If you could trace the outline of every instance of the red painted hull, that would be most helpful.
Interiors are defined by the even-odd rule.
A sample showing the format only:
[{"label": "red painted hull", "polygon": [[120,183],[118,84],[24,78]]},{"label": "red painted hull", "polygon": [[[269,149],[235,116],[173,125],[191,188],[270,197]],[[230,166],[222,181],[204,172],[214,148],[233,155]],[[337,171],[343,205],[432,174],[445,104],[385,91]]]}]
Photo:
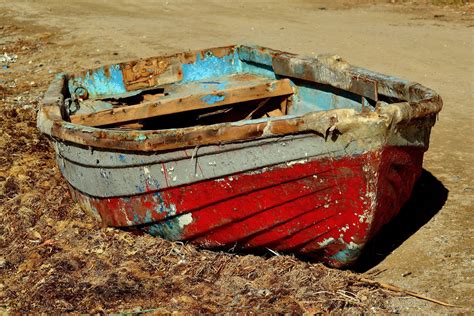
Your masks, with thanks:
[{"label": "red painted hull", "polygon": [[[226,247],[248,250],[263,248],[312,256],[333,266],[341,266],[349,264],[355,260],[368,240],[397,213],[409,197],[414,184],[421,172],[424,149],[412,147],[388,147],[382,150],[370,152],[353,157],[325,158],[300,163],[286,164],[263,170],[234,175],[219,179],[208,180],[184,186],[171,188],[128,197],[98,198],[90,197],[72,188],[73,195],[85,209],[90,209],[99,214],[104,224],[110,226],[135,226],[152,234],[176,240],[187,241],[207,248]],[[178,218],[184,214],[190,214],[184,222]]]}]

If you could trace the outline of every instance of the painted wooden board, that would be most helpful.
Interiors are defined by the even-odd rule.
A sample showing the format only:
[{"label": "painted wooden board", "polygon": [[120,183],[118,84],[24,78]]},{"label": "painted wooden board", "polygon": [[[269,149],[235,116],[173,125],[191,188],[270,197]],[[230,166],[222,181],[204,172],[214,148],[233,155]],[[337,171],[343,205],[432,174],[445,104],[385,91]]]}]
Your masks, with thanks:
[{"label": "painted wooden board", "polygon": [[[230,248],[246,250],[268,248],[278,251],[305,254],[336,267],[347,265],[356,260],[367,241],[388,221],[393,217],[408,198],[414,184],[421,172],[423,149],[413,148],[387,147],[383,149],[369,152],[353,157],[323,157],[306,161],[286,163],[267,168],[234,174],[215,179],[204,179],[189,185],[157,190],[150,189],[142,194],[102,198],[90,196],[71,186],[72,194],[82,207],[102,221],[104,225],[141,229],[151,234],[173,240],[180,240],[208,248]],[[163,164],[164,169],[169,170],[174,164]]]},{"label": "painted wooden board", "polygon": [[[423,154],[428,148],[430,131],[442,106],[442,101],[435,91],[414,83],[352,66],[338,56],[326,55],[310,58],[260,47],[239,45],[178,54],[105,66],[78,74],[58,75],[46,94],[38,116],[38,129],[51,137],[56,149],[58,165],[80,206],[105,225],[141,230],[167,239],[184,241],[208,248],[254,250],[260,248],[307,255],[338,267],[355,261],[368,240],[398,212],[410,195],[414,184],[422,169]],[[228,108],[242,109],[244,105],[219,107],[256,98],[246,109],[254,119],[162,130],[126,130],[141,122],[141,117],[199,109],[210,109],[195,114],[215,114]],[[85,120],[96,115],[114,128],[98,128],[70,123],[67,98],[74,95],[80,98],[79,109],[73,122],[82,116]],[[258,118],[264,111],[252,112],[271,97],[272,110],[280,103],[279,109],[267,113],[278,117]]]},{"label": "painted wooden board", "polygon": [[[88,114],[78,115],[71,116],[71,122],[83,125],[92,126],[100,126],[139,120],[152,117],[189,111],[216,107],[258,99],[287,95],[293,94],[293,90],[289,79],[273,80],[249,80],[248,76],[233,76],[231,81],[229,78],[220,78],[215,81],[200,82],[183,86],[175,93],[171,92],[169,95],[156,100],[146,102],[134,105],[106,110]],[[182,93],[183,87],[187,91],[187,95]]]}]

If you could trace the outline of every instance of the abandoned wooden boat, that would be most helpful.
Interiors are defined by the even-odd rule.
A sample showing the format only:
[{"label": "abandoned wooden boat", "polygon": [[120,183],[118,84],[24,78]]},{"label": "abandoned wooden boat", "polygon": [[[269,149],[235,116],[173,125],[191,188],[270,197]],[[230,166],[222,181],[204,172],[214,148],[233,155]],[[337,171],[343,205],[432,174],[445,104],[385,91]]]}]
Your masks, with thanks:
[{"label": "abandoned wooden boat", "polygon": [[352,66],[336,56],[305,57],[261,47],[238,45],[177,54],[110,65],[78,73],[58,75],[47,91],[38,116],[38,129],[51,137],[57,153],[57,161],[74,197],[82,207],[105,225],[134,228],[172,240],[182,240],[208,248],[265,249],[309,255],[330,265],[340,267],[353,262],[369,239],[401,209],[421,172],[423,155],[428,147],[430,131],[442,106],[441,97],[424,86]]}]

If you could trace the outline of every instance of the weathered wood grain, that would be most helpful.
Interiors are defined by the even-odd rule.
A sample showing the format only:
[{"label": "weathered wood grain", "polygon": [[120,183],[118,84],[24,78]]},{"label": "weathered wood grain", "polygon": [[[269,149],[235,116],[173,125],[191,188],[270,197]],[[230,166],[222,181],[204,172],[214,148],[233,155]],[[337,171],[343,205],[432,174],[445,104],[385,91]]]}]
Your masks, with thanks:
[{"label": "weathered wood grain", "polygon": [[251,100],[287,95],[294,93],[289,79],[283,79],[259,83],[252,86],[241,86],[210,92],[208,91],[177,98],[169,98],[146,102],[130,106],[123,107],[82,115],[75,115],[71,116],[71,122],[83,125],[92,126],[100,126],[121,123],[154,117],[163,115],[172,114],[195,110],[218,107],[225,105],[234,104]]}]

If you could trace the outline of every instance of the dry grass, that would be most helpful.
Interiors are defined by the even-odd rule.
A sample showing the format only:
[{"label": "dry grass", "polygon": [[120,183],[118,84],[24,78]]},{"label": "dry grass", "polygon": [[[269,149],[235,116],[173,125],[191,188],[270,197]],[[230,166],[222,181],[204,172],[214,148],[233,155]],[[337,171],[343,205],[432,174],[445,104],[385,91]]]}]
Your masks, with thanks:
[{"label": "dry grass", "polygon": [[55,50],[49,35],[26,36],[22,30],[5,26],[0,30],[4,51],[19,54],[18,62],[0,72],[0,114],[2,118],[0,148],[0,313],[41,313],[86,312],[103,313],[141,311],[146,310],[153,313],[168,313],[174,311],[201,313],[234,312],[301,313],[324,313],[338,310],[350,313],[373,312],[389,312],[386,303],[389,294],[375,286],[359,282],[354,274],[300,261],[290,256],[269,257],[244,256],[200,250],[188,245],[170,242],[146,235],[135,235],[121,230],[97,227],[68,196],[67,187],[54,162],[54,154],[47,140],[36,131],[36,109],[52,75],[42,70],[44,66],[27,62],[32,57],[38,58],[46,48]]},{"label": "dry grass", "polygon": [[306,263],[288,256],[266,258],[250,255],[244,256],[200,250],[188,245],[170,242],[146,235],[137,235],[111,228],[98,228],[67,195],[67,188],[56,167],[47,140],[36,133],[34,111],[21,109],[7,97],[7,102],[2,106],[1,113],[3,118],[2,133],[7,140],[2,143],[1,183],[0,210],[0,299],[6,312],[32,312],[98,312],[102,313],[144,310],[167,313],[174,311],[201,313],[264,311],[278,313],[290,312],[305,313],[330,312],[336,310],[358,313],[368,310],[375,312],[387,312],[385,301],[388,294],[381,290],[356,281],[356,277],[349,272],[328,269],[322,265]]}]

